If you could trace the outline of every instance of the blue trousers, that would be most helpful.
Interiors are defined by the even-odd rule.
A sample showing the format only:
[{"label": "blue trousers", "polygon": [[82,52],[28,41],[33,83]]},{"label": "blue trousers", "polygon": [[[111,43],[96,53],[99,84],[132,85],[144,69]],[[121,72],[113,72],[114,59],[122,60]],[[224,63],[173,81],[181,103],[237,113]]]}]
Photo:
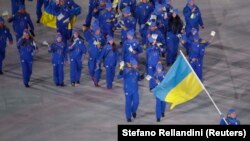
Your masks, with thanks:
[{"label": "blue trousers", "polygon": [[[156,71],[156,70],[155,66],[148,66],[148,72],[147,70],[148,74],[149,75],[153,77]],[[151,79],[149,82],[149,88],[152,89],[155,87],[155,83],[153,82],[156,80]]]},{"label": "blue trousers", "polygon": [[4,70],[3,69],[3,62],[5,58],[5,50],[0,50],[0,71]]},{"label": "blue trousers", "polygon": [[42,15],[42,12],[43,0],[37,0],[36,9],[37,20],[38,19],[40,19]]},{"label": "blue trousers", "polygon": [[88,12],[85,22],[86,26],[90,26],[91,24],[91,19],[92,21],[94,7],[93,6],[89,6]]},{"label": "blue trousers", "polygon": [[156,98],[156,117],[157,119],[161,119],[161,114],[164,113],[165,113],[166,106],[166,102],[159,100],[161,99]]},{"label": "blue trousers", "polygon": [[131,119],[132,113],[136,113],[139,105],[139,96],[138,92],[134,92],[136,93],[126,93],[125,96],[125,112],[127,120],[130,119]]},{"label": "blue trousers", "polygon": [[170,33],[169,35],[168,33],[167,42],[167,64],[173,64],[176,59],[178,51],[179,43],[179,38],[174,34]]},{"label": "blue trousers", "polygon": [[62,62],[63,63],[59,63],[53,64],[53,73],[54,83],[57,85],[63,84],[64,82],[64,63]]},{"label": "blue trousers", "polygon": [[191,61],[190,63],[192,67],[201,81],[203,81],[203,77],[202,72],[203,74],[202,70],[202,66],[203,66],[202,60],[199,59],[198,61],[194,61],[194,62]]},{"label": "blue trousers", "polygon": [[28,85],[29,82],[31,77],[32,71],[32,65],[33,61],[31,60],[21,60],[21,64],[22,70],[23,81],[24,85]]},{"label": "blue trousers", "polygon": [[70,75],[71,83],[76,83],[74,82],[80,81],[81,77],[82,66],[82,62],[81,60],[71,59],[70,62]]},{"label": "blue trousers", "polygon": [[18,34],[17,32],[16,37],[16,42],[17,44],[19,40],[22,36],[22,34]]},{"label": "blue trousers", "polygon": [[106,78],[107,88],[112,88],[112,84],[115,76],[115,66],[105,66],[106,72]]},{"label": "blue trousers", "polygon": [[102,73],[101,69],[96,69],[96,64],[97,66],[96,61],[96,59],[90,58],[89,57],[88,64],[89,73],[93,81],[98,83],[100,79],[101,75],[101,71]]}]

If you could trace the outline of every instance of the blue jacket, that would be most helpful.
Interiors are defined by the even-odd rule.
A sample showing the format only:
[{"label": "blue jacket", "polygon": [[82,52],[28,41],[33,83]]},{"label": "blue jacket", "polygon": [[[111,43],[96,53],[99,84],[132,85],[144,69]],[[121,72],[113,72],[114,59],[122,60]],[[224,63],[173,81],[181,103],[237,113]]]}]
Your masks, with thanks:
[{"label": "blue jacket", "polygon": [[154,76],[152,78],[154,81],[154,86],[155,88],[158,84],[156,83],[160,82],[158,83],[162,82],[162,81],[165,77],[165,72],[162,71],[161,73],[156,72]]},{"label": "blue jacket", "polygon": [[22,60],[29,61],[33,61],[33,58],[34,52],[36,48],[36,47],[33,40],[31,39],[27,39],[29,40],[25,39],[21,38],[22,39],[19,39],[18,43],[18,47],[20,55],[20,59]]},{"label": "blue jacket", "polygon": [[152,4],[147,2],[148,3],[143,3],[141,2],[137,5],[136,10],[136,18],[139,24],[140,25],[145,24],[148,20],[149,19],[152,12],[153,12],[154,8]]},{"label": "blue jacket", "polygon": [[75,39],[74,40],[74,41],[72,45],[74,47],[70,48],[69,47],[70,55],[70,59],[73,59],[81,61],[82,59],[83,54],[86,54],[87,50],[86,52],[86,46],[85,46],[83,41],[81,39],[77,38]]},{"label": "blue jacket", "polygon": [[[136,59],[138,62],[138,54],[142,53],[143,52],[142,48],[139,43],[136,39],[131,39],[133,40],[127,40],[123,43],[122,50],[122,60],[126,62],[130,62],[130,60],[132,57]],[[131,46],[132,47],[135,52],[136,50],[136,53],[135,54],[129,51],[129,47]]]},{"label": "blue jacket", "polygon": [[93,9],[98,6],[99,2],[99,0],[89,0],[89,5],[88,5],[90,9]]},{"label": "blue jacket", "polygon": [[162,43],[162,47],[165,47],[165,43],[166,43],[165,39],[162,33],[159,29],[153,30],[148,29],[147,32],[147,37],[150,36],[152,36],[152,34],[157,34],[158,35],[157,40],[158,43]]},{"label": "blue jacket", "polygon": [[136,9],[136,0],[121,0],[120,5],[120,10],[124,9],[126,6],[129,6],[131,10],[131,13],[134,14]]},{"label": "blue jacket", "polygon": [[[198,6],[196,5],[193,6],[196,8],[196,9],[194,13],[193,14],[192,11],[193,7],[192,7],[187,4],[183,10],[184,18],[185,16],[186,26],[188,28],[192,28],[190,29],[194,28],[199,29],[199,26],[203,26],[203,22],[202,18],[201,13]],[[192,19],[192,13],[193,15],[194,16]]]},{"label": "blue jacket", "polygon": [[[122,16],[121,21],[123,21],[125,28],[126,26],[126,31],[132,30],[132,28],[135,32],[136,28],[136,19],[132,16],[126,16],[128,17],[123,17]],[[123,28],[122,30],[124,30]]]},{"label": "blue jacket", "polygon": [[2,28],[0,28],[0,50],[5,50],[5,49],[7,45],[7,38],[11,43],[13,40],[12,36],[8,28],[6,27]]},{"label": "blue jacket", "polygon": [[112,30],[112,28],[113,28],[116,21],[115,16],[115,12],[113,10],[109,11],[108,10],[104,10],[100,12],[98,19],[101,24],[100,23],[100,28],[103,30]]},{"label": "blue jacket", "polygon": [[29,28],[34,31],[34,27],[32,22],[30,18],[30,15],[27,13],[24,14],[16,13],[13,17],[9,19],[9,22],[13,22],[13,26],[14,30],[17,34],[22,35],[24,30],[25,29],[29,29]]},{"label": "blue jacket", "polygon": [[52,55],[52,64],[59,64],[64,62],[65,58],[65,51],[66,53],[65,48],[65,46],[63,42],[56,42],[52,44],[51,45],[49,51]]},{"label": "blue jacket", "polygon": [[66,4],[68,8],[69,7],[72,11],[73,9],[73,12],[77,15],[79,15],[81,12],[81,7],[77,4],[73,1],[75,0],[66,0]]},{"label": "blue jacket", "polygon": [[118,49],[117,51],[117,49],[113,51],[112,48],[113,47],[109,44],[106,44],[103,49],[99,57],[98,62],[100,62],[103,58],[104,60],[104,66],[116,66],[119,59]]},{"label": "blue jacket", "polygon": [[130,95],[134,93],[138,93],[139,85],[138,86],[138,81],[142,80],[142,76],[140,75],[139,71],[133,68],[126,68],[123,70],[121,70],[118,76],[118,80],[119,79],[123,78],[124,80],[123,85],[124,85],[123,87],[125,95]]},{"label": "blue jacket", "polygon": [[[91,33],[89,30],[85,32],[84,35],[86,39],[88,42],[89,46],[88,50],[89,56],[89,60],[97,60],[101,53],[102,49],[102,47],[103,47],[105,43],[105,39],[103,35],[101,34],[95,34]],[[98,46],[93,43],[96,42],[101,42],[101,46],[100,48],[96,47]]]},{"label": "blue jacket", "polygon": [[147,66],[153,66],[155,67],[159,61],[160,60],[161,52],[160,48],[154,45],[152,45],[148,47],[147,50]]},{"label": "blue jacket", "polygon": [[[230,125],[240,125],[240,121],[236,118],[227,117],[226,120],[229,126]],[[227,125],[225,121],[222,119],[221,118],[220,125]]]},{"label": "blue jacket", "polygon": [[189,58],[192,59],[192,58],[199,59],[203,59],[203,58],[205,54],[205,49],[209,44],[209,42],[201,43],[192,42],[191,46],[190,44],[189,54]]},{"label": "blue jacket", "polygon": [[89,46],[90,45],[94,43],[94,41],[98,41],[101,42],[101,46],[104,46],[106,42],[106,40],[102,33],[98,34],[98,35],[93,33],[91,30],[86,30],[88,31],[83,32],[83,35],[86,40]]}]

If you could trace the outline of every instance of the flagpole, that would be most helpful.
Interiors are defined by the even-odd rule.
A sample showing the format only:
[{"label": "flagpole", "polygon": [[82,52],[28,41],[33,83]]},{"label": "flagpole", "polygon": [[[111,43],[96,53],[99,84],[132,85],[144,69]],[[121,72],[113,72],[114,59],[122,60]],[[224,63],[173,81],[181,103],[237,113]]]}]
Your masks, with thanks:
[{"label": "flagpole", "polygon": [[182,51],[180,49],[180,52],[186,62],[193,72],[194,72],[195,76],[198,80],[198,82],[199,82],[206,93],[207,95],[210,99],[218,112],[220,116],[223,116],[223,119],[228,126],[228,123],[225,118],[216,104],[207,90],[201,81],[198,77],[196,73],[193,69],[191,65],[189,63]]}]

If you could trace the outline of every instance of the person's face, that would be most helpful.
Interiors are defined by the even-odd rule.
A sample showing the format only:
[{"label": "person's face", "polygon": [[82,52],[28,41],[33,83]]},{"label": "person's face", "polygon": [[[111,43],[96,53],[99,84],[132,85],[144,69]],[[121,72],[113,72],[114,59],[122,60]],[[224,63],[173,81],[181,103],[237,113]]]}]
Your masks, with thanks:
[{"label": "person's face", "polygon": [[61,42],[62,40],[62,38],[60,37],[56,39],[58,41],[56,42]]},{"label": "person's face", "polygon": [[131,66],[135,69],[139,68],[138,67],[137,63],[136,65]]},{"label": "person's face", "polygon": [[171,0],[167,3],[171,5],[172,5],[172,0]]},{"label": "person's face", "polygon": [[161,69],[157,69],[157,72],[160,73],[163,71]]},{"label": "person's face", "polygon": [[78,33],[77,32],[73,34],[74,38],[77,38],[78,37]]},{"label": "person's face", "polygon": [[112,45],[114,42],[113,40],[110,40],[109,43],[110,44]]},{"label": "person's face", "polygon": [[108,11],[111,11],[113,9],[111,8],[107,8]]},{"label": "person's face", "polygon": [[230,114],[229,113],[229,117],[234,118],[236,118],[237,115],[236,112],[234,112]]},{"label": "person's face", "polygon": [[29,34],[25,33],[23,33],[23,35],[25,39],[29,39]]},{"label": "person's face", "polygon": [[174,13],[172,15],[174,18],[178,15]]},{"label": "person's face", "polygon": [[0,22],[0,28],[3,28],[4,24],[3,22]]},{"label": "person's face", "polygon": [[100,32],[100,29],[99,29],[95,31],[95,34],[98,34],[96,35],[100,34],[101,30]]},{"label": "person's face", "polygon": [[158,28],[155,26],[150,26],[150,30],[156,30]]},{"label": "person's face", "polygon": [[194,31],[193,30],[192,35],[194,35],[198,32],[196,31]]},{"label": "person's face", "polygon": [[101,3],[100,1],[100,6],[105,6],[106,3],[103,1]]},{"label": "person's face", "polygon": [[23,14],[24,12],[25,14],[25,9],[20,9],[18,12]]},{"label": "person's face", "polygon": [[97,44],[97,47],[100,48],[101,48],[101,44]]},{"label": "person's face", "polygon": [[142,0],[143,3],[147,3],[147,0]]},{"label": "person's face", "polygon": [[189,2],[189,5],[193,6],[194,4],[194,0],[193,0]]},{"label": "person's face", "polygon": [[127,38],[130,40],[134,39],[133,38],[133,36],[129,35],[127,35]]},{"label": "person's face", "polygon": [[61,5],[61,6],[65,4],[64,0],[59,0],[59,5]]}]

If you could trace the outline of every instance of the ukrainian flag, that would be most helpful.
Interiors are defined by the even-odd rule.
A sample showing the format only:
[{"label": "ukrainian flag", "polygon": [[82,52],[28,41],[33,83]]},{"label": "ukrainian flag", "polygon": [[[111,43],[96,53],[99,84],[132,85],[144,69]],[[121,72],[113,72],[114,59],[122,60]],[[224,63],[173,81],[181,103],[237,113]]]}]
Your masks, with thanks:
[{"label": "ukrainian flag", "polygon": [[[46,8],[44,12],[42,14],[42,18],[41,16],[40,22],[44,25],[48,27],[56,29],[57,28],[56,25],[57,17],[55,12],[53,8],[55,4],[54,2],[51,2]],[[68,24],[68,29],[72,29],[76,21],[77,15],[80,11],[79,11],[80,9],[78,8],[74,8],[76,9],[71,11],[74,12],[73,16]]]},{"label": "ukrainian flag", "polygon": [[177,57],[177,59],[166,75],[163,81],[154,89],[153,90],[154,95],[158,98],[171,104],[170,110],[171,108],[171,110],[176,106],[180,104],[184,103],[194,98],[198,95],[204,90],[204,86],[203,85],[191,67],[183,54],[181,53],[182,54]]}]

